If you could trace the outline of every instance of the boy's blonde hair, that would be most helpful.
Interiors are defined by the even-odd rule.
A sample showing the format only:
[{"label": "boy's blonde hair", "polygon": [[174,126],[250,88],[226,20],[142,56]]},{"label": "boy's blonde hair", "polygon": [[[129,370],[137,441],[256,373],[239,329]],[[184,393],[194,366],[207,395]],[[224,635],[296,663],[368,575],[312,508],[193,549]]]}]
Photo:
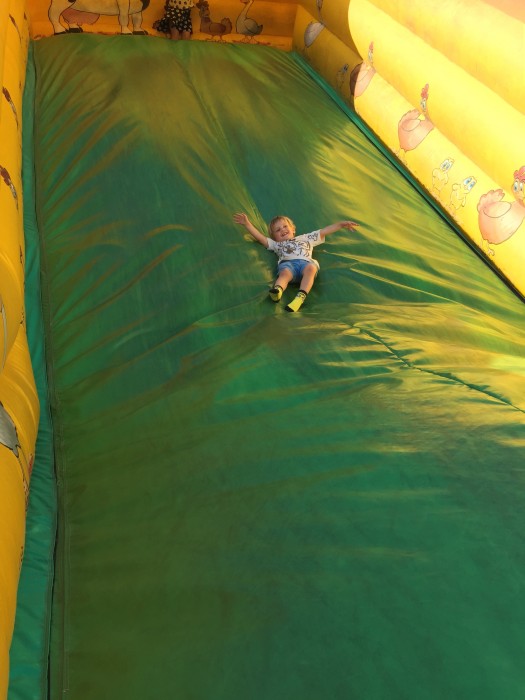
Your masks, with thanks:
[{"label": "boy's blonde hair", "polygon": [[268,226],[269,235],[273,240],[273,227],[275,223],[282,220],[286,222],[291,227],[295,229],[295,225],[293,221],[289,217],[281,215],[273,217]]}]

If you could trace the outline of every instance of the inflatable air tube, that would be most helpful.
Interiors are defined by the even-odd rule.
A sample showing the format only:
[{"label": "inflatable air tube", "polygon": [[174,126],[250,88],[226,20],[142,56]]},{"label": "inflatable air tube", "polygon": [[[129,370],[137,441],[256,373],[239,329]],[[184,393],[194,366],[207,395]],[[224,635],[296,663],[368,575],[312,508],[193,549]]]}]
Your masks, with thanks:
[{"label": "inflatable air tube", "polygon": [[2,213],[0,259],[0,698],[6,698],[8,681],[9,651],[14,625],[17,589],[24,548],[25,516],[29,493],[30,476],[33,462],[39,416],[39,408],[26,335],[24,311],[24,262],[23,209],[21,179],[21,130],[22,96],[27,56],[28,28],[24,2],[9,0],[0,6],[0,71],[2,86],[0,102],[0,209]]},{"label": "inflatable air tube", "polygon": [[[445,3],[435,0],[424,3],[392,3],[387,0],[349,0],[325,11],[322,2],[313,8],[311,2],[298,10],[293,45],[337,91],[441,210],[475,250],[523,299],[525,292],[522,270],[525,263],[525,143],[522,137],[525,129],[523,69],[514,57],[520,55],[523,44],[523,18],[506,3],[467,2]],[[343,5],[346,9],[350,39],[340,28]],[[341,36],[346,49],[341,50]]]}]

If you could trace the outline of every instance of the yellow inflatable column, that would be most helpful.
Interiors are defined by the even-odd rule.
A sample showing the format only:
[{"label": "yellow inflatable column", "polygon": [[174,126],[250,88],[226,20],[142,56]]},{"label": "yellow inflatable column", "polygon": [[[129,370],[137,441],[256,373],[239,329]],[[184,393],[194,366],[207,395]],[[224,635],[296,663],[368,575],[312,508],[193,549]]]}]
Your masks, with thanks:
[{"label": "yellow inflatable column", "polygon": [[360,69],[370,77],[366,85],[357,80],[353,96],[355,109],[414,176],[455,220],[461,229],[519,293],[525,297],[525,284],[522,272],[525,262],[525,214],[524,197],[525,171],[525,87],[522,63],[515,58],[523,53],[524,30],[522,21],[481,1],[445,3],[440,0],[428,0],[424,3],[393,3],[386,0],[352,0],[349,9],[349,25],[353,40],[364,60]]},{"label": "yellow inflatable column", "polygon": [[25,327],[23,302],[24,294],[24,256],[23,211],[21,175],[22,151],[21,133],[22,96],[27,56],[28,32],[25,3],[20,0],[10,0],[0,5],[0,72],[2,87],[0,99],[0,210],[2,214],[2,232],[0,240],[0,698],[5,698],[7,693],[10,646],[14,624],[17,590],[24,545],[25,517],[39,416],[38,402],[29,353]]},{"label": "yellow inflatable column", "polygon": [[297,6],[297,10],[294,28],[293,45],[294,50],[301,54],[326,81],[347,100],[350,100],[350,77],[353,67],[362,61],[352,41],[348,26],[348,1],[331,4],[325,8],[323,4],[314,0],[305,0],[305,2]]}]

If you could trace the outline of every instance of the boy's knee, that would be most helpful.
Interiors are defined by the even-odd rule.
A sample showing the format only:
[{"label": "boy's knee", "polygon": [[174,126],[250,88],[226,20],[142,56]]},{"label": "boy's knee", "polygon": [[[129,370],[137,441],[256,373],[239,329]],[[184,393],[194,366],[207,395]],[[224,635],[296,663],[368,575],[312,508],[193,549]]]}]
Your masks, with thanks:
[{"label": "boy's knee", "polygon": [[317,273],[317,267],[313,264],[309,263],[305,268],[303,272],[303,276],[307,275],[310,277],[314,277]]}]

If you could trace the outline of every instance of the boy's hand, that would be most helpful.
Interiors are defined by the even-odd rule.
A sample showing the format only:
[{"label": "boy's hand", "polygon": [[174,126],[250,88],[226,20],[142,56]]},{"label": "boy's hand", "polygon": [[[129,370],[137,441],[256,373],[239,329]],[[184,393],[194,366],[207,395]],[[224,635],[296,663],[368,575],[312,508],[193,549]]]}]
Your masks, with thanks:
[{"label": "boy's hand", "polygon": [[353,231],[360,225],[356,222],[352,221],[347,220],[349,221],[343,221],[339,224],[341,228],[343,228],[347,229],[351,231]]},{"label": "boy's hand", "polygon": [[234,214],[233,219],[235,223],[245,226],[249,225],[250,222],[248,217],[245,213],[241,212],[239,213]]},{"label": "boy's hand", "polygon": [[338,231],[343,228],[354,232],[359,225],[357,222],[346,220],[344,221],[340,221],[323,228],[320,231],[323,236],[334,233]]},{"label": "boy's hand", "polygon": [[239,212],[235,214],[234,213],[233,218],[234,222],[238,224],[243,225],[249,234],[259,243],[265,247],[267,247],[268,241],[267,237],[257,230],[250,221],[247,215],[243,212]]}]

